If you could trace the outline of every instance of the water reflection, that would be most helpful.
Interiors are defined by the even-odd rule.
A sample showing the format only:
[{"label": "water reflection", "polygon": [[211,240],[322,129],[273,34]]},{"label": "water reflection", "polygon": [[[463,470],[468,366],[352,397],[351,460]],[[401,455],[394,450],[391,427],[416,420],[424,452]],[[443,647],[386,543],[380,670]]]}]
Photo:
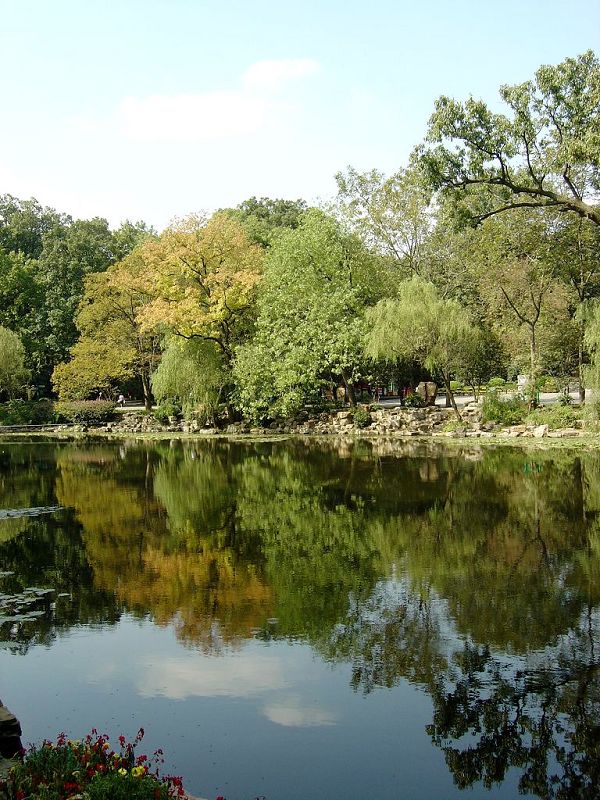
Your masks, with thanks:
[{"label": "water reflection", "polygon": [[[600,456],[596,453],[437,450],[412,443],[346,443],[313,447],[304,442],[244,445],[224,442],[128,444],[4,445],[0,458],[0,507],[64,506],[66,510],[54,516],[9,520],[19,524],[0,529],[0,567],[15,574],[2,579],[4,592],[35,585],[52,587],[61,595],[48,616],[17,628],[4,622],[0,629],[6,643],[24,653],[33,643],[48,643],[75,624],[115,624],[124,612],[172,628],[190,652],[140,665],[136,688],[143,697],[246,697],[277,689],[281,695],[264,703],[263,716],[282,727],[309,728],[339,725],[337,714],[286,691],[286,677],[269,653],[246,652],[247,641],[304,640],[327,662],[350,664],[352,689],[365,695],[408,682],[426,691],[434,706],[429,738],[442,753],[458,787],[499,785],[513,767],[520,772],[520,790],[546,798],[595,797],[600,776],[599,596],[600,592]],[[221,658],[199,662],[193,656],[198,650]]]}]

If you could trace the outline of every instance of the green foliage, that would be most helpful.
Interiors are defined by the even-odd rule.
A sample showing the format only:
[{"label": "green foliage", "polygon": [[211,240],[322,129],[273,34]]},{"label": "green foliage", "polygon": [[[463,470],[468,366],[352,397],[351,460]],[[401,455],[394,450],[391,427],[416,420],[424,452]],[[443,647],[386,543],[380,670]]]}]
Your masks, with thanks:
[{"label": "green foliage", "polygon": [[493,376],[495,377],[490,378],[487,385],[490,389],[494,389],[503,388],[506,383],[506,379],[502,377],[498,376]]},{"label": "green foliage", "polygon": [[288,417],[317,397],[321,388],[357,380],[363,369],[364,309],[381,297],[384,287],[380,261],[368,252],[356,236],[347,234],[334,219],[317,210],[310,210],[304,215],[298,228],[280,233],[266,258],[264,283],[258,298],[258,316],[254,340],[237,351],[234,369],[238,407],[249,417],[257,419],[267,415]]},{"label": "green foliage", "polygon": [[241,203],[234,209],[228,210],[229,215],[241,222],[247,234],[252,241],[264,247],[270,247],[281,228],[295,230],[299,226],[302,216],[308,209],[304,200],[289,200],[253,197]]},{"label": "green foliage", "polygon": [[456,300],[444,298],[432,283],[416,277],[399,285],[397,299],[381,301],[366,313],[368,328],[365,348],[367,355],[373,358],[385,358],[391,361],[400,358],[417,358],[430,371],[441,375],[456,412],[460,416],[453,397],[450,385],[450,376],[460,362],[464,352],[464,343],[476,333],[467,313]]},{"label": "green foliage", "polygon": [[0,326],[0,393],[11,397],[23,390],[30,373],[25,367],[25,350],[19,336],[6,328]]},{"label": "green foliage", "polygon": [[161,761],[160,750],[149,760],[146,755],[135,756],[135,748],[145,733],[141,729],[133,743],[127,743],[124,737],[119,737],[121,745],[119,753],[112,750],[108,738],[93,731],[82,741],[67,740],[65,734],[59,734],[56,743],[46,740],[38,747],[32,746],[21,762],[12,768],[7,779],[0,784],[7,800],[66,800],[84,797],[88,800],[165,800],[184,796],[181,779],[171,776],[160,777],[155,765]]},{"label": "green foliage", "polygon": [[43,424],[53,422],[55,418],[54,407],[51,401],[46,399],[34,401],[27,401],[16,399],[0,405],[0,424],[5,425],[36,424]]},{"label": "green foliage", "polygon": [[407,395],[404,400],[404,405],[409,408],[422,408],[426,406],[425,400],[417,393],[414,392]]},{"label": "green foliage", "polygon": [[482,407],[482,419],[486,422],[494,422],[505,425],[512,425],[522,423],[527,413],[528,404],[519,398],[514,398],[500,399],[498,395],[495,391],[491,390],[486,393]]},{"label": "green foliage", "polygon": [[199,340],[188,340],[175,337],[169,340],[159,365],[152,377],[152,391],[157,401],[163,406],[168,399],[176,401],[187,417],[200,407],[207,417],[214,417],[223,390],[229,379],[228,372],[220,352],[214,342]]},{"label": "green foliage", "polygon": [[94,400],[90,401],[60,401],[55,406],[56,415],[58,420],[72,423],[89,424],[103,424],[113,419],[116,406],[113,401],[105,400]]},{"label": "green foliage", "polygon": [[368,410],[364,408],[359,407],[354,410],[353,415],[353,420],[354,426],[360,429],[364,429],[371,424],[372,420],[371,416]]},{"label": "green foliage", "polygon": [[448,383],[450,383],[450,387],[453,393],[454,392],[462,391],[464,387],[462,382],[457,380],[452,380]]},{"label": "green foliage", "polygon": [[[568,58],[556,66],[541,66],[533,79],[518,85],[501,87],[501,95],[509,110],[509,115],[495,113],[482,102],[472,98],[463,103],[444,97],[439,97],[429,125],[428,143],[421,151],[420,163],[434,187],[453,191],[465,201],[461,207],[467,215],[478,220],[499,212],[532,205],[567,211],[600,226],[600,212],[592,199],[600,181],[600,141],[597,134],[600,117],[600,63],[594,53],[590,50],[576,58]],[[474,209],[468,190],[473,187],[480,207]]]},{"label": "green foliage", "polygon": [[540,391],[549,392],[557,392],[559,388],[557,380],[555,377],[549,375],[545,375],[540,377],[538,383]]},{"label": "green foliage", "polygon": [[161,403],[153,412],[154,417],[161,423],[166,424],[169,422],[169,418],[174,417],[178,417],[181,413],[181,406],[174,402],[168,400]]},{"label": "green foliage", "polygon": [[403,169],[386,179],[377,169],[361,174],[350,166],[345,173],[337,173],[336,178],[338,186],[338,203],[342,215],[372,250],[385,256],[396,269],[401,268],[405,275],[420,274],[422,267],[422,252],[427,238],[431,231],[432,219],[428,211],[432,193],[424,184],[423,177],[417,169]]},{"label": "green foliage", "polygon": [[526,416],[524,423],[538,425],[547,424],[550,429],[571,428],[582,419],[582,413],[568,405],[555,404],[550,406],[542,406],[535,409]]}]

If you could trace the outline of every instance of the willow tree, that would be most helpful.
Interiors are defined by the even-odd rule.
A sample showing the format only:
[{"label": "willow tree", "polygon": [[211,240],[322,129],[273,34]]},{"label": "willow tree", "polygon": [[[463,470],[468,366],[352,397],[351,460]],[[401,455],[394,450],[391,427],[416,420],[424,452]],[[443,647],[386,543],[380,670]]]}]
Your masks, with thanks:
[{"label": "willow tree", "polygon": [[365,352],[371,358],[392,361],[399,359],[417,359],[431,372],[440,376],[457,417],[461,418],[449,381],[464,357],[464,342],[476,335],[476,330],[472,324],[466,311],[457,301],[443,298],[433,284],[414,276],[410,281],[401,284],[396,298],[383,300],[366,312],[367,334]]}]

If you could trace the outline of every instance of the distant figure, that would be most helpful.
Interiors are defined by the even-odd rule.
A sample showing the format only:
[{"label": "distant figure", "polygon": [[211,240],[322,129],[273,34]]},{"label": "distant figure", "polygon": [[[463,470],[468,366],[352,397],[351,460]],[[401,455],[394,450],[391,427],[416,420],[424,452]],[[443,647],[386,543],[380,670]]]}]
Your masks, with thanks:
[{"label": "distant figure", "polygon": [[99,391],[98,394],[97,400],[101,400],[103,399],[103,395],[102,391]]},{"label": "distant figure", "polygon": [[125,399],[123,394],[119,394],[118,399],[118,404],[120,407],[124,407],[125,403]]}]

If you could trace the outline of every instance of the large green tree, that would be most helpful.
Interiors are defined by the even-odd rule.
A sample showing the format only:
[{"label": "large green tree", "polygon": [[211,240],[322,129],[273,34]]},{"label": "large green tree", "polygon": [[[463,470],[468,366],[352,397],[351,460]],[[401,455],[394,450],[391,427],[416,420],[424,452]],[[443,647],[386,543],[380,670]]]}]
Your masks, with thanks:
[{"label": "large green tree", "polygon": [[435,189],[452,190],[478,189],[482,195],[477,208],[466,204],[465,208],[477,221],[516,208],[549,208],[572,213],[600,226],[600,210],[596,202],[600,178],[600,64],[592,50],[574,58],[568,58],[556,66],[541,66],[533,79],[514,86],[503,86],[499,92],[509,110],[508,114],[495,113],[482,101],[471,98],[462,103],[445,96],[439,98],[430,121],[427,142],[420,152],[420,162]]},{"label": "large green tree", "polygon": [[331,217],[320,211],[312,210],[305,214],[298,229],[283,231],[277,238],[266,259],[264,283],[258,299],[258,315],[255,339],[238,352],[235,367],[239,401],[243,410],[255,417],[268,413],[288,415],[325,387],[344,382],[351,401],[355,402],[351,386],[365,368],[362,346],[364,308],[375,303],[385,291],[384,271],[379,259],[367,250],[357,236],[348,233]]}]

